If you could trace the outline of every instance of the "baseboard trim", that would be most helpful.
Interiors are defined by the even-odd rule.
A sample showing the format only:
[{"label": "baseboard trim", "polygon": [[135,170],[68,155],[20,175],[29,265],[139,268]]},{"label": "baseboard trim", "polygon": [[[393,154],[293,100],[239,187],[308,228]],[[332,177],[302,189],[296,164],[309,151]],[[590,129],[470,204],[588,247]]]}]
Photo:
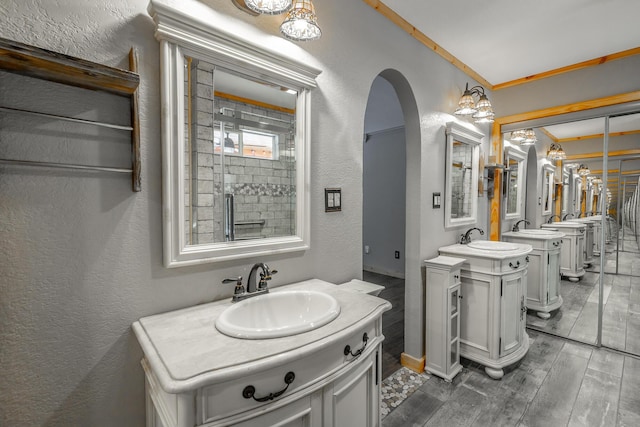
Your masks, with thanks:
[{"label": "baseboard trim", "polygon": [[402,366],[414,371],[420,373],[424,372],[425,364],[425,358],[424,356],[419,359],[417,359],[412,356],[408,354],[403,352],[401,355],[401,359],[400,361]]}]

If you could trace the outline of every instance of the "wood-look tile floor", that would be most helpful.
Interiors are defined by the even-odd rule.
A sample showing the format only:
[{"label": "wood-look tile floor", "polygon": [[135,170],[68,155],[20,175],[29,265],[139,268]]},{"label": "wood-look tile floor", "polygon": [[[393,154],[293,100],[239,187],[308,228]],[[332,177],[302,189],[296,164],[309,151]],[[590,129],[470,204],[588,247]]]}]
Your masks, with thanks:
[{"label": "wood-look tile floor", "polygon": [[479,364],[462,359],[464,370],[449,383],[433,375],[399,406],[383,419],[382,427],[403,426],[443,426],[450,427],[467,426],[482,427],[513,426],[517,427],[604,426],[640,426],[640,359],[587,345],[575,343],[540,332],[529,331],[531,345],[528,353],[520,362],[506,369],[505,376],[500,380],[491,380]]},{"label": "wood-look tile floor", "polygon": [[384,286],[386,287],[378,296],[392,303],[392,309],[384,313],[382,318],[384,335],[382,360],[383,380],[401,368],[400,360],[400,356],[404,349],[404,287],[405,283],[404,279],[396,278],[372,272],[363,271],[363,280]]}]

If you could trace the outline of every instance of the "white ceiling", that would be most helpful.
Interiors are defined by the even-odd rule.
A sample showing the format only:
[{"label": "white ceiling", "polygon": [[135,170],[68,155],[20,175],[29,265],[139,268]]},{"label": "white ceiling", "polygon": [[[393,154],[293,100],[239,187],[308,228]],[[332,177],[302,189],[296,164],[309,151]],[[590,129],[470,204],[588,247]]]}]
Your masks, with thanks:
[{"label": "white ceiling", "polygon": [[385,4],[420,31],[488,81],[494,85],[589,60],[640,46],[640,0],[492,0],[483,2],[464,0],[382,0]]}]

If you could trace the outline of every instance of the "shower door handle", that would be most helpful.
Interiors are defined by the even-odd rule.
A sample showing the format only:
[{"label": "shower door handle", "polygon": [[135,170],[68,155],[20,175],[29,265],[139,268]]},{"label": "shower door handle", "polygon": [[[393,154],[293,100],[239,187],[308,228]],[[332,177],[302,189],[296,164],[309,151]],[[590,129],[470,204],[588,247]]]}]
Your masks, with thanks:
[{"label": "shower door handle", "polygon": [[234,207],[234,195],[230,193],[225,193],[225,241],[235,241],[235,230]]}]

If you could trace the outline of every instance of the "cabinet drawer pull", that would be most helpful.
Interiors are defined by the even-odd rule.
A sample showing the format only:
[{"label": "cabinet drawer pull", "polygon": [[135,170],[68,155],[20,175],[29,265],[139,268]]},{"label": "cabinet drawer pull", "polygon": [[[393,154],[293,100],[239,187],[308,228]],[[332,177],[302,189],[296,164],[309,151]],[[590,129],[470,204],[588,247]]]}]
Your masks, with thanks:
[{"label": "cabinet drawer pull", "polygon": [[256,402],[264,402],[272,400],[280,396],[285,393],[291,383],[295,380],[295,373],[291,371],[285,374],[284,381],[286,384],[285,388],[281,390],[274,393],[269,393],[269,395],[259,398],[255,397],[255,387],[251,385],[246,386],[243,391],[242,394],[245,399],[253,398]]},{"label": "cabinet drawer pull", "polygon": [[455,274],[457,275],[452,276],[454,277],[454,279],[458,280],[459,279],[459,275]]},{"label": "cabinet drawer pull", "polygon": [[527,255],[525,259],[528,264],[530,261],[530,259],[528,255]]},{"label": "cabinet drawer pull", "polygon": [[364,345],[358,350],[354,353],[351,351],[351,347],[348,345],[345,346],[344,351],[344,355],[346,356],[350,355],[355,358],[361,355],[362,353],[365,349],[367,345],[368,341],[368,337],[367,333],[364,333],[362,340],[363,340]]},{"label": "cabinet drawer pull", "polygon": [[552,243],[554,247],[556,247],[560,245],[560,242],[555,241]]},{"label": "cabinet drawer pull", "polygon": [[516,269],[520,267],[520,263],[518,260],[515,265],[510,262],[509,265],[511,268]]}]

